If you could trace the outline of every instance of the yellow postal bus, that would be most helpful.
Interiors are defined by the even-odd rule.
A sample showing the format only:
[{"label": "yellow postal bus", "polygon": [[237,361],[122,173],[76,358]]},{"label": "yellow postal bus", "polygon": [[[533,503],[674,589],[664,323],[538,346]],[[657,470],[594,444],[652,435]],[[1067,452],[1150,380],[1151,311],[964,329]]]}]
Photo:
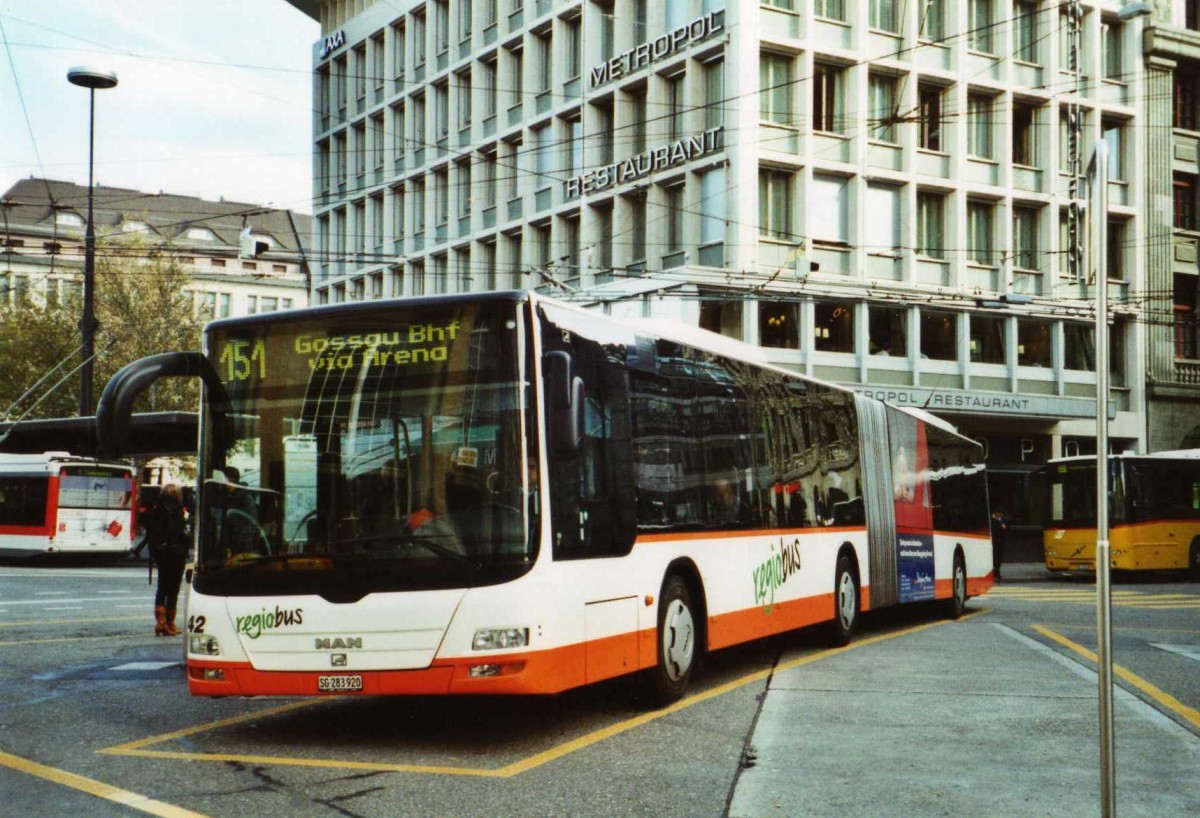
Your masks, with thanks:
[{"label": "yellow postal bus", "polygon": [[[1191,581],[1200,581],[1200,449],[1139,455],[1125,454],[1109,456],[1111,568],[1118,570],[1187,570]],[[1044,535],[1045,565],[1051,571],[1094,571],[1096,535],[1096,456],[1055,459],[1046,464],[1048,499]]]}]

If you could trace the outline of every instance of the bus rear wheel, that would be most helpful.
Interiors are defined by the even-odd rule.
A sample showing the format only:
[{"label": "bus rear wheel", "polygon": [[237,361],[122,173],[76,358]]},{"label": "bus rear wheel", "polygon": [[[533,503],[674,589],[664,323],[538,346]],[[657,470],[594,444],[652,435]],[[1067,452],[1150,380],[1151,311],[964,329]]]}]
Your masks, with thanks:
[{"label": "bus rear wheel", "polygon": [[945,601],[945,614],[952,619],[959,619],[964,612],[967,598],[967,580],[964,561],[961,552],[955,552],[952,571],[952,593],[950,598]]},{"label": "bus rear wheel", "polygon": [[690,589],[680,576],[672,574],[665,579],[660,595],[658,611],[657,644],[657,664],[647,672],[646,691],[655,706],[664,706],[677,700],[687,688],[696,664],[697,655],[696,640],[696,623]]},{"label": "bus rear wheel", "polygon": [[829,640],[832,645],[840,647],[850,643],[857,624],[859,609],[859,589],[853,562],[848,555],[843,554],[838,560],[835,572],[834,593],[834,618],[829,629]]}]

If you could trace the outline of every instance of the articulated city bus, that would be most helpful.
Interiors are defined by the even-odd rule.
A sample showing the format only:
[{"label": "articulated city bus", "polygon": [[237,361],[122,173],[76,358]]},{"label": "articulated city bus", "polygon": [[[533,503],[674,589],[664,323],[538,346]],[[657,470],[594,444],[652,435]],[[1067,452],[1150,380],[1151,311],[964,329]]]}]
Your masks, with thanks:
[{"label": "articulated city bus", "polygon": [[[1109,456],[1110,555],[1112,569],[1132,571],[1159,570],[1187,570],[1192,581],[1200,581],[1200,450],[1165,451],[1146,455],[1121,454]],[[1044,468],[1047,479],[1047,518],[1043,531],[1046,567],[1052,571],[1094,571],[1096,538],[1096,456],[1083,456],[1049,460]]]},{"label": "articulated city bus", "polygon": [[93,554],[128,552],[134,530],[134,491],[133,471],[130,466],[73,456],[64,452],[49,452],[42,454],[0,454],[0,555],[23,556],[56,553]]},{"label": "articulated city bus", "polygon": [[822,622],[836,642],[849,641],[861,611],[909,601],[941,600],[952,615],[990,586],[991,554],[985,477],[980,447],[931,415],[904,411],[755,360],[755,348],[692,327],[661,334],[522,291],[355,303],[213,322],[206,329],[204,352],[155,356],[127,366],[107,386],[98,412],[102,444],[119,451],[135,395],[158,377],[188,374],[203,378],[197,556],[187,612],[189,688],[196,695],[549,693],[638,672],[655,701],[681,696],[703,652]]}]

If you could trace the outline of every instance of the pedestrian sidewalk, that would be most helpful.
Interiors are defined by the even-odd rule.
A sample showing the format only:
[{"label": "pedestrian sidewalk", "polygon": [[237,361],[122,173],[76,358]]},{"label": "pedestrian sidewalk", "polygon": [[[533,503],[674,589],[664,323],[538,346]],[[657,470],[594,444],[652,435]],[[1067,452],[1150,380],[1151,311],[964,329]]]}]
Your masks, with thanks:
[{"label": "pedestrian sidewalk", "polygon": [[[982,616],[885,639],[776,674],[769,687],[751,740],[757,763],[741,772],[729,810],[730,818],[765,818],[769,816],[1084,816],[1100,814],[1097,682],[1094,672],[1007,627]],[[1118,814],[1124,817],[1200,815],[1200,738],[1117,687],[1114,699]]]}]

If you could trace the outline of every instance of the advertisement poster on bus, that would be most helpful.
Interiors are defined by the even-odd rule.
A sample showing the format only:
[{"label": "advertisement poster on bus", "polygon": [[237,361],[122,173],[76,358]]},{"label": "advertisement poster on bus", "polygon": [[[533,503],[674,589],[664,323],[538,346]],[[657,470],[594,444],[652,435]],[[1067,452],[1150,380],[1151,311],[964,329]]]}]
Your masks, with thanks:
[{"label": "advertisement poster on bus", "polygon": [[930,500],[928,446],[923,425],[910,416],[896,413],[889,416],[889,439],[893,478],[899,596],[901,602],[928,600],[934,599],[934,559],[932,529],[932,509]]}]

